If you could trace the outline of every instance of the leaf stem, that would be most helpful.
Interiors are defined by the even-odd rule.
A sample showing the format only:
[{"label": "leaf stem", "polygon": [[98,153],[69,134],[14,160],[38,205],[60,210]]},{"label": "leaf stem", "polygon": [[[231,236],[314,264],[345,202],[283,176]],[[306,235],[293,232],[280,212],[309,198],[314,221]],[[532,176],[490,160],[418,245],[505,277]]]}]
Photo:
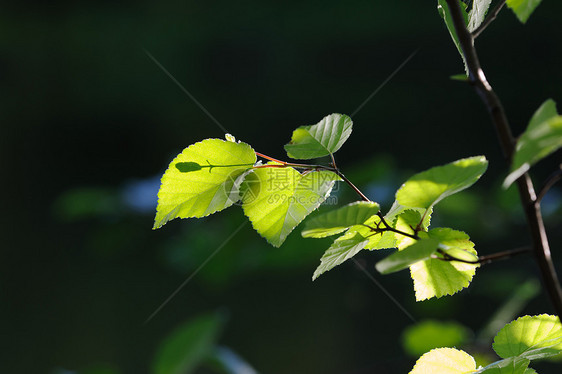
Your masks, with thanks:
[{"label": "leaf stem", "polygon": [[489,14],[484,21],[477,29],[472,32],[472,37],[475,39],[487,28],[492,21],[494,21],[506,2],[506,0],[501,0],[494,8]]},{"label": "leaf stem", "polygon": [[[470,82],[486,106],[494,124],[504,156],[510,165],[515,149],[515,140],[512,135],[505,111],[499,99],[486,78],[480,64],[474,44],[474,36],[467,30],[458,0],[446,0],[449,7],[457,35],[466,61]],[[527,221],[533,240],[533,250],[548,294],[558,316],[562,316],[562,290],[552,260],[547,237],[539,205],[535,204],[536,196],[532,182],[528,174],[525,174],[516,181],[518,188],[521,202],[524,209]]]},{"label": "leaf stem", "polygon": [[499,260],[511,258],[521,254],[532,252],[532,248],[529,247],[516,248],[518,249],[504,251],[489,255],[484,256],[480,256],[478,259],[473,261],[460,259],[450,255],[443,250],[438,248],[437,252],[441,254],[444,257],[433,257],[445,261],[453,261],[471,264],[487,264],[497,260]]},{"label": "leaf stem", "polygon": [[375,228],[371,226],[364,224],[359,224],[368,228],[374,232],[374,234],[381,234],[384,232],[389,231],[408,237],[417,240],[420,238],[415,234],[410,234],[394,228],[390,226],[385,222],[382,221],[382,218],[381,221],[385,226],[385,228],[379,228],[378,226]]}]

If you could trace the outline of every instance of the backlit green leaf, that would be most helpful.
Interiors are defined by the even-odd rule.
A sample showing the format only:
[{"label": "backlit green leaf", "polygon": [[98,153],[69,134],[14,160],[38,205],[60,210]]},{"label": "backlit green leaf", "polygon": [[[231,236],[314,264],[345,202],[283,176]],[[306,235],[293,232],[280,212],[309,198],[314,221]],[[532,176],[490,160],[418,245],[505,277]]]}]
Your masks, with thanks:
[{"label": "backlit green leaf", "polygon": [[[418,262],[410,266],[410,270],[411,276],[414,282],[414,288],[416,296],[416,300],[420,301],[434,297],[440,297],[446,295],[451,295],[468,286],[474,275],[477,264],[471,264],[455,261],[450,262],[435,258],[431,258],[424,261]],[[473,249],[474,245],[465,233],[447,228],[439,228],[428,231],[429,237],[438,241],[441,248],[460,248],[465,251],[476,256],[476,251]]]},{"label": "backlit green leaf", "polygon": [[227,208],[240,199],[238,188],[240,182],[238,179],[253,166],[256,161],[255,151],[247,144],[217,139],[207,139],[188,147],[172,161],[162,178],[161,185],[158,195],[158,203],[154,226],[155,230],[174,218],[203,217]]},{"label": "backlit green leaf", "polygon": [[439,241],[429,238],[427,239],[422,239],[407,247],[402,250],[396,252],[377,263],[376,268],[381,274],[387,274],[402,270],[417,262],[427,259],[438,249]]},{"label": "backlit green leaf", "polygon": [[364,248],[368,241],[361,235],[355,232],[352,237],[346,234],[347,238],[341,237],[335,240],[331,247],[325,252],[321,259],[321,263],[315,271],[312,279],[314,280],[324,273],[341,264],[355,255]]},{"label": "backlit green leaf", "polygon": [[223,318],[220,314],[216,313],[201,316],[182,325],[172,332],[161,344],[156,354],[152,364],[152,374],[188,374],[193,372],[197,367],[212,351],[214,345],[223,327]]},{"label": "backlit green leaf", "polygon": [[492,0],[474,0],[472,4],[472,8],[468,15],[468,20],[467,27],[468,31],[472,32],[480,26],[484,20],[487,12]]},{"label": "backlit green leaf", "polygon": [[529,170],[531,166],[562,147],[562,117],[557,114],[555,101],[549,99],[535,112],[525,132],[519,138],[517,142],[515,154],[512,163],[511,172],[506,178],[503,185],[505,188],[509,187],[512,183]]},{"label": "backlit green leaf", "polygon": [[479,370],[475,373],[490,374],[527,374],[527,369],[530,362],[529,360],[524,358],[518,357],[513,357],[506,359],[495,362]]},{"label": "backlit green leaf", "polygon": [[562,351],[562,326],[557,316],[543,314],[536,316],[527,316],[521,317],[502,328],[496,336],[494,340],[493,347],[495,351],[500,357],[505,358],[516,356],[522,357],[530,360],[543,358],[560,354]]},{"label": "backlit green leaf", "polygon": [[311,159],[329,155],[334,153],[341,147],[351,134],[352,128],[352,121],[348,116],[339,114],[332,114],[325,117],[316,125],[299,127],[293,132],[291,140],[285,147],[288,156],[294,159]]},{"label": "backlit green leaf", "polygon": [[379,205],[374,202],[367,202],[362,201],[349,204],[341,208],[323,214],[308,220],[302,233],[302,237],[321,238],[337,234],[344,231],[352,226],[364,223],[368,219],[379,211]]},{"label": "backlit green leaf", "polygon": [[328,196],[335,182],[340,179],[336,174],[328,171],[314,171],[303,174],[292,168],[265,167],[256,169],[246,178],[241,187],[243,207],[244,212],[251,222],[255,230],[274,246],[279,247],[296,226],[309,214],[319,206]]},{"label": "backlit green leaf", "polygon": [[519,22],[525,23],[536,8],[540,4],[542,0],[507,0],[507,6],[512,9],[517,17],[521,21]]},{"label": "backlit green leaf", "polygon": [[465,374],[472,373],[476,368],[476,364],[473,357],[464,351],[451,348],[439,348],[430,351],[419,358],[410,374],[427,374],[431,373],[448,374]]},{"label": "backlit green leaf", "polygon": [[[465,58],[456,32],[451,14],[446,0],[438,0],[438,4],[437,8],[440,15],[443,19],[453,41],[463,61],[465,69],[466,75],[468,75],[468,70]],[[460,1],[459,1],[465,21],[465,26],[468,21],[468,15],[466,12],[466,4]]]},{"label": "backlit green leaf", "polygon": [[416,174],[400,187],[396,194],[396,199],[399,204],[409,207],[430,208],[446,197],[463,190],[469,187],[477,181],[486,170],[488,162],[483,155],[459,160],[443,166],[434,167],[426,171]]}]

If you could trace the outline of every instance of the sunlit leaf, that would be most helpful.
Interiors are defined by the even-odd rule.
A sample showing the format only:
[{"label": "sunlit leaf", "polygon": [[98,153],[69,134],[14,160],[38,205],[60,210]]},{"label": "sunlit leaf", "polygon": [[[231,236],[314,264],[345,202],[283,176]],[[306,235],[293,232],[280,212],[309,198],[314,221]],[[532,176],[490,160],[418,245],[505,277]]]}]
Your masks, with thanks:
[{"label": "sunlit leaf", "polygon": [[349,204],[341,208],[323,214],[308,220],[302,233],[302,237],[321,238],[337,234],[344,231],[352,226],[364,223],[368,219],[379,211],[379,205],[374,202],[367,202],[362,201]]},{"label": "sunlit leaf", "polygon": [[193,372],[196,368],[212,351],[214,345],[223,327],[223,319],[220,314],[216,313],[201,316],[182,325],[172,332],[162,343],[158,349],[152,364],[152,374],[188,374]]},{"label": "sunlit leaf", "polygon": [[340,179],[336,174],[328,171],[314,171],[303,174],[292,168],[264,167],[255,170],[246,178],[241,187],[243,207],[244,212],[251,222],[255,230],[271,244],[278,247],[284,242],[286,238],[298,224],[327,198],[335,182]]},{"label": "sunlit leaf", "polygon": [[510,358],[498,361],[478,370],[475,374],[528,374],[527,370],[530,360],[524,358],[518,357],[510,357]]},{"label": "sunlit leaf", "polygon": [[492,1],[493,0],[474,0],[472,4],[472,8],[468,15],[468,20],[467,27],[468,31],[472,32],[478,28],[481,25],[485,18],[485,16]]},{"label": "sunlit leaf", "polygon": [[444,347],[459,346],[465,343],[468,338],[470,331],[465,327],[455,322],[446,322],[430,320],[426,320],[415,324],[407,328],[404,332],[402,338],[402,343],[406,351],[413,356],[419,356],[435,348]]},{"label": "sunlit leaf", "polygon": [[368,240],[358,233],[354,233],[353,237],[347,238],[342,237],[335,240],[331,247],[325,252],[321,259],[321,263],[315,271],[312,279],[314,280],[324,273],[343,263],[354,256],[365,247]]},{"label": "sunlit leaf", "polygon": [[507,0],[507,6],[511,8],[514,12],[517,17],[522,23],[526,23],[526,22],[530,16],[538,6],[542,0]]},{"label": "sunlit leaf", "polygon": [[[420,301],[434,297],[440,297],[446,295],[451,295],[461,290],[469,285],[474,275],[477,264],[471,264],[455,261],[450,262],[435,258],[431,258],[426,260],[418,262],[410,266],[410,270],[411,276],[414,282],[414,288],[416,296],[416,300]],[[444,248],[448,247],[461,248],[467,252],[476,256],[476,251],[473,249],[474,245],[465,233],[447,228],[439,228],[428,231],[429,237],[439,241],[439,246]]]},{"label": "sunlit leaf", "polygon": [[521,317],[502,328],[496,336],[494,340],[493,347],[495,351],[500,357],[505,358],[519,356],[530,360],[543,358],[560,354],[562,351],[562,326],[557,316],[543,314],[536,316],[527,316]]},{"label": "sunlit leaf", "polygon": [[443,166],[438,166],[417,174],[412,177],[404,184],[401,187],[396,194],[396,199],[399,204],[409,207],[430,208],[446,197],[463,190],[469,187],[477,181],[486,170],[488,163],[484,156],[477,156],[469,158],[462,159]]},{"label": "sunlit leaf", "polygon": [[557,114],[555,101],[549,99],[535,112],[526,130],[518,139],[515,152],[512,163],[511,172],[506,178],[503,185],[505,189],[522,175],[528,171],[532,165],[551,154],[562,147],[562,117]]},{"label": "sunlit leaf", "polygon": [[[458,36],[456,32],[452,17],[446,0],[438,0],[438,7],[437,5],[438,12],[443,19],[453,41],[463,61],[465,69],[466,75],[468,75],[468,70],[466,62],[459,40]],[[463,16],[465,21],[465,26],[468,22],[468,15],[466,11],[466,4],[460,1],[458,1],[461,7]]]},{"label": "sunlit leaf", "polygon": [[300,127],[294,130],[290,143],[284,146],[288,156],[294,159],[311,159],[329,155],[334,153],[341,147],[351,134],[352,128],[352,121],[348,116],[339,114],[332,114],[325,117],[316,125]]},{"label": "sunlit leaf", "polygon": [[203,217],[227,208],[240,199],[237,179],[252,168],[256,160],[255,152],[248,144],[216,139],[207,139],[188,147],[172,161],[162,178],[158,198],[157,211],[153,229],[159,228],[167,222],[175,218]]},{"label": "sunlit leaf", "polygon": [[439,242],[430,238],[417,240],[415,243],[401,250],[396,252],[377,263],[376,268],[381,274],[387,274],[402,270],[417,262],[424,260],[428,258],[437,251]]},{"label": "sunlit leaf", "polygon": [[432,373],[447,374],[465,374],[472,373],[476,368],[476,364],[473,357],[464,351],[451,348],[439,348],[430,351],[419,358],[410,374],[428,374]]}]

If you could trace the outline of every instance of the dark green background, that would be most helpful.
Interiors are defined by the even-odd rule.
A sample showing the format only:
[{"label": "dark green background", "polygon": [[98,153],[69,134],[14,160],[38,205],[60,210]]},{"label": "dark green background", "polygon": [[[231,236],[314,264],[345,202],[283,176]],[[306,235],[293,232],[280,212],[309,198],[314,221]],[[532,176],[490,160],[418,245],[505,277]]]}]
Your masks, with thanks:
[{"label": "dark green background", "polygon": [[[47,373],[56,368],[79,370],[103,362],[114,366],[124,373],[147,373],[156,347],[175,326],[200,313],[221,308],[230,316],[222,340],[262,373],[407,373],[416,361],[401,350],[400,334],[412,322],[358,269],[348,262],[312,283],[310,278],[330,240],[304,240],[296,231],[281,249],[272,248],[247,225],[145,326],[144,321],[245,219],[238,206],[203,220],[176,221],[152,232],[153,209],[136,210],[124,199],[146,182],[148,192],[173,156],[189,145],[208,137],[223,137],[223,132],[145,55],[144,47],[233,135],[272,157],[285,158],[283,147],[295,127],[313,124],[332,112],[351,114],[412,52],[419,50],[413,59],[354,116],[354,133],[338,154],[339,165],[370,197],[388,207],[394,191],[411,173],[471,155],[485,154],[490,161],[489,171],[471,191],[453,199],[436,212],[434,223],[468,231],[482,255],[530,243],[514,191],[502,192],[499,185],[506,171],[487,113],[470,86],[447,78],[464,68],[432,1],[298,1],[271,2],[245,1],[77,2],[65,1],[4,4],[0,17],[0,161],[1,168],[0,363],[2,373]],[[535,109],[549,97],[562,102],[561,1],[545,0],[524,27],[507,8],[477,43],[484,69],[503,101],[516,134],[521,132]],[[453,297],[416,303],[407,271],[384,277],[376,273],[373,265],[383,254],[366,252],[357,258],[416,318],[454,319],[478,331],[516,285],[539,274],[530,255],[479,269],[470,288]],[[545,199],[546,218],[555,261],[562,270],[560,187]],[[538,166],[533,176],[538,186],[560,161],[560,152]],[[553,312],[545,296],[540,294],[521,313]],[[342,185],[337,196],[343,204],[356,198]],[[556,372],[555,366],[533,364],[541,373]]]}]

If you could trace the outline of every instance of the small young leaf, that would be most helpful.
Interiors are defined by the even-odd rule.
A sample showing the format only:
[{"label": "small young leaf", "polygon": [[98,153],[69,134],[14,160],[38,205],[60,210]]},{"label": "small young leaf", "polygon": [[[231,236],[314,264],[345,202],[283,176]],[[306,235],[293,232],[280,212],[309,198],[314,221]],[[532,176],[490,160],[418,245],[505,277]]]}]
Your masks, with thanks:
[{"label": "small young leaf", "polygon": [[535,112],[525,132],[519,138],[517,142],[515,154],[512,163],[511,172],[506,178],[503,184],[504,188],[509,187],[512,183],[529,170],[531,166],[562,147],[562,117],[557,114],[555,101],[549,99]]},{"label": "small young leaf", "polygon": [[294,159],[311,159],[329,155],[334,153],[341,147],[351,134],[352,128],[352,121],[348,116],[339,114],[332,114],[325,117],[316,125],[299,127],[293,132],[291,140],[285,147],[288,156]]},{"label": "small young leaf", "polygon": [[296,226],[309,214],[319,206],[328,196],[335,182],[340,179],[337,174],[327,171],[314,171],[303,174],[292,168],[263,167],[255,170],[246,178],[241,187],[243,207],[244,212],[251,222],[255,230],[274,246],[279,247]]},{"label": "small young leaf", "polygon": [[374,215],[380,210],[379,205],[374,202],[359,201],[347,205],[341,208],[323,214],[308,220],[302,233],[302,237],[321,238],[337,234],[344,231],[352,226],[361,224]]},{"label": "small young leaf", "polygon": [[157,212],[153,229],[157,229],[174,218],[203,217],[227,208],[240,199],[237,187],[236,180],[253,166],[256,161],[256,155],[253,149],[246,143],[238,143],[217,139],[207,139],[190,146],[183,150],[170,164],[162,178],[158,198]]},{"label": "small young leaf", "polygon": [[315,271],[312,279],[314,280],[324,273],[341,264],[355,255],[364,248],[368,241],[368,240],[358,233],[353,233],[353,237],[347,234],[335,240],[331,247],[325,252],[321,259],[321,263]]},{"label": "small young leaf", "polygon": [[521,23],[525,23],[536,8],[540,4],[542,0],[507,0],[507,6],[512,9],[515,14]]},{"label": "small young leaf", "polygon": [[377,263],[376,268],[381,274],[388,274],[402,270],[417,262],[427,259],[434,253],[437,251],[439,242],[436,240],[430,238],[426,239],[422,239],[407,247],[402,250],[396,252]]},{"label": "small young leaf", "polygon": [[426,353],[418,359],[413,369],[409,374],[426,374],[430,373],[449,374],[466,374],[474,372],[476,369],[476,364],[473,357],[464,351],[451,348],[438,348]]},{"label": "small young leaf", "polygon": [[[416,300],[420,301],[434,297],[440,297],[446,295],[451,295],[468,286],[474,275],[477,264],[471,264],[455,261],[451,262],[433,258],[418,262],[410,266],[411,277],[414,281],[414,287],[416,296]],[[476,251],[473,249],[474,245],[465,233],[447,228],[439,228],[428,231],[428,236],[433,239],[438,241],[441,248],[445,248],[449,247],[461,249],[476,256]]]},{"label": "small young leaf", "polygon": [[193,372],[197,367],[212,351],[212,349],[222,329],[224,323],[222,315],[215,313],[201,316],[182,325],[175,330],[163,341],[156,354],[152,364],[152,374],[188,374]]},{"label": "small young leaf", "polygon": [[469,32],[473,32],[475,30],[481,25],[485,18],[487,12],[492,0],[474,0],[472,4],[472,8],[468,15],[468,19],[467,28]]},{"label": "small young leaf", "polygon": [[[438,4],[437,8],[440,15],[443,19],[453,41],[463,61],[465,69],[466,74],[468,77],[468,69],[467,65],[455,28],[451,14],[446,0],[438,0]],[[465,26],[468,21],[468,15],[466,12],[466,4],[459,0],[459,4],[463,10],[463,15],[465,18]]]},{"label": "small young leaf", "polygon": [[476,156],[470,158],[462,159],[443,166],[438,166],[417,174],[410,178],[396,193],[396,199],[399,204],[409,207],[431,208],[441,200],[453,194],[463,190],[469,187],[477,181],[486,170],[488,163],[484,156]]},{"label": "small young leaf", "polygon": [[562,351],[562,326],[557,316],[543,314],[536,316],[527,316],[521,317],[502,328],[494,339],[493,348],[498,355],[503,358],[507,358],[517,356],[530,360],[544,358],[560,354]]}]

